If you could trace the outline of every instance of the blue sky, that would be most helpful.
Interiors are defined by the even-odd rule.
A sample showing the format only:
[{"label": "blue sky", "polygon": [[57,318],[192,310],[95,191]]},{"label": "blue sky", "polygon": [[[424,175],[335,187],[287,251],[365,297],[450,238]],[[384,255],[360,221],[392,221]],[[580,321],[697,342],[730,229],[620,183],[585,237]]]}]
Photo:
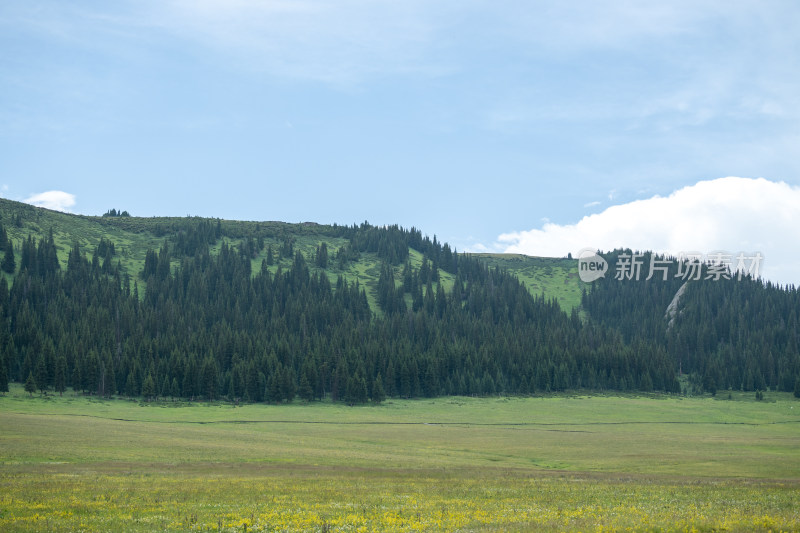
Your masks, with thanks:
[{"label": "blue sky", "polygon": [[[800,283],[800,252],[789,251],[797,242],[800,204],[786,201],[800,196],[800,4],[793,1],[566,2],[318,0],[282,1],[225,0],[55,1],[6,0],[0,6],[0,191],[5,197],[86,214],[101,214],[112,207],[140,215],[195,215],[239,219],[412,225],[463,250],[517,251],[537,255],[564,255],[580,242],[600,248],[615,246],[616,213],[642,218],[650,209],[625,208],[660,198],[658,218],[630,219],[630,227],[642,227],[636,245],[667,249],[762,248],[777,281]],[[696,221],[686,202],[717,206]],[[583,232],[587,219],[605,231]]]}]

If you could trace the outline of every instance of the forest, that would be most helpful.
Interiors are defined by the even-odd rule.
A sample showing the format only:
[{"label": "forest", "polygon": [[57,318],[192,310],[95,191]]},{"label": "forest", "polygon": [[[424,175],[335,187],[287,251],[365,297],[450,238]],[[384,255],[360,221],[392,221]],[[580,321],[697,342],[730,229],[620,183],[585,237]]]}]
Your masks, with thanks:
[{"label": "forest", "polygon": [[[553,298],[532,294],[511,271],[489,267],[479,258],[459,252],[414,228],[376,227],[369,224],[320,226],[313,230],[344,243],[333,249],[322,239],[312,252],[295,249],[295,236],[284,227],[267,224],[222,224],[219,220],[188,218],[146,227],[161,240],[158,248],[148,249],[140,272],[123,268],[118,244],[103,236],[91,248],[74,243],[61,261],[53,231],[32,233],[14,243],[5,226],[0,227],[0,249],[4,250],[0,280],[0,390],[7,390],[9,380],[24,383],[29,392],[62,393],[69,388],[89,394],[150,399],[219,400],[271,403],[326,400],[356,404],[396,397],[408,398],[450,395],[529,395],[575,389],[680,393],[716,393],[720,390],[779,390],[800,392],[800,297],[795,287],[779,287],[752,277],[684,282],[670,272],[670,279],[623,282],[610,276],[585,287],[580,308],[565,312]],[[366,253],[380,259],[378,284],[371,288],[335,272]],[[104,224],[144,224],[127,215],[94,217]],[[670,320],[665,311],[682,284],[687,284],[676,313]],[[374,289],[378,309],[371,308],[367,292]]]}]

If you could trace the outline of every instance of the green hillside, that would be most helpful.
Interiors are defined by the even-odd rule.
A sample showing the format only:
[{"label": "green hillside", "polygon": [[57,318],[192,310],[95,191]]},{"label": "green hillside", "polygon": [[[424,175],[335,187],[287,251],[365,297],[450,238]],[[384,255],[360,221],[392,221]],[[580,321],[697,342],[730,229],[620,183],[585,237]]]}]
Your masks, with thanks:
[{"label": "green hillside", "polygon": [[[192,217],[107,217],[78,215],[58,212],[0,198],[0,219],[17,251],[28,235],[39,241],[52,231],[61,266],[65,268],[70,250],[76,242],[85,253],[93,254],[102,239],[113,242],[116,252],[114,259],[129,276],[137,281],[141,295],[146,287],[145,281],[138,275],[143,271],[147,250],[159,250],[162,244],[201,221],[219,224],[224,238],[211,247],[212,253],[218,253],[223,242],[238,248],[250,236],[263,235],[264,247],[252,258],[252,272],[258,272],[270,245],[275,253],[275,263],[268,268],[274,274],[280,265],[284,270],[292,265],[292,257],[280,257],[277,251],[287,238],[293,240],[293,248],[309,259],[313,258],[317,247],[325,243],[332,257],[350,241],[337,235],[333,227],[311,223],[294,224],[278,222],[238,221]],[[513,254],[471,254],[493,267],[501,268],[518,277],[533,295],[556,299],[562,308],[568,311],[580,305],[581,287],[574,262],[566,259],[531,257]],[[360,253],[357,260],[340,265],[334,260],[324,270],[333,285],[341,274],[348,282],[357,282],[366,289],[367,298],[373,313],[382,314],[377,302],[377,287],[382,261],[376,253]],[[410,248],[408,257],[413,268],[420,268],[424,255]],[[454,278],[447,271],[439,270],[445,292],[451,289]],[[395,265],[395,279],[399,282],[403,266]],[[173,266],[179,265],[179,259],[173,257]],[[10,284],[14,276],[7,275]]]},{"label": "green hillside", "polygon": [[[622,281],[612,278],[597,280],[585,294],[572,260],[496,254],[460,254],[414,227],[237,221],[191,217],[71,216],[2,199],[0,203],[0,245],[4,275],[0,285],[0,392],[10,380],[43,391],[71,387],[102,396],[205,398],[277,403],[298,397],[362,403],[369,398],[457,395],[530,394],[574,389],[694,392],[782,390],[800,395],[800,293],[751,278],[710,281],[706,265],[690,283],[680,277],[681,265],[673,264],[663,280]],[[687,282],[673,326],[665,320],[665,309]]]},{"label": "green hillside", "polygon": [[534,257],[518,254],[472,254],[485,262],[490,266],[505,269],[519,278],[533,295],[543,295],[547,298],[555,298],[562,309],[568,312],[581,306],[582,291],[589,286],[582,282],[578,275],[576,260],[563,258]]}]

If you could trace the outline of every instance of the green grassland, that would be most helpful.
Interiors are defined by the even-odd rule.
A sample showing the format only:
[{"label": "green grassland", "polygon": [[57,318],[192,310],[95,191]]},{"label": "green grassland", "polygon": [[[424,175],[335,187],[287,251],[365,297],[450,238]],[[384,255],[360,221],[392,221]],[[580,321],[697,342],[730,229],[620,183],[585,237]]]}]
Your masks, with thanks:
[{"label": "green grassland", "polygon": [[[91,256],[102,238],[113,242],[117,253],[114,259],[139,287],[139,293],[143,295],[146,288],[145,282],[139,276],[148,250],[159,250],[166,239],[183,223],[200,218],[150,217],[106,217],[75,215],[48,210],[0,198],[0,220],[18,251],[23,240],[31,236],[38,240],[46,237],[52,230],[60,262],[65,268],[70,250],[76,242],[83,251]],[[308,261],[313,272],[320,271],[313,264],[314,251],[324,241],[327,245],[331,261],[324,271],[334,286],[338,276],[343,276],[350,283],[358,281],[365,289],[370,307],[377,315],[381,315],[377,300],[377,286],[382,261],[373,253],[362,253],[357,261],[351,262],[339,269],[333,259],[337,251],[348,243],[347,239],[332,236],[326,227],[311,223],[295,224],[268,222],[219,220],[227,234],[242,237],[227,237],[219,241],[210,251],[216,254],[224,241],[230,246],[240,245],[245,235],[267,235],[264,239],[265,248],[252,260],[252,272],[257,273],[267,255],[267,246],[272,245],[276,262],[269,269],[274,274],[280,265],[284,270],[291,266],[292,258],[280,258],[277,252],[285,237],[291,238],[295,250],[301,251]],[[543,295],[557,300],[562,308],[568,311],[580,305],[582,283],[578,280],[576,263],[565,259],[532,257],[508,254],[474,254],[492,267],[499,267],[516,275],[535,296]],[[450,290],[454,280],[450,274],[441,270],[439,274],[445,291]],[[409,258],[411,265],[417,268],[422,264],[422,254],[410,249]],[[401,286],[402,264],[395,267],[396,285]],[[179,265],[179,258],[173,258],[173,266]],[[19,227],[13,223],[18,218],[22,221]],[[12,277],[7,275],[8,282],[12,283]],[[411,305],[410,294],[406,304]]]},{"label": "green grassland", "polygon": [[424,400],[392,400],[376,406],[351,407],[330,403],[237,406],[224,403],[149,403],[84,396],[31,396],[16,385],[0,399],[0,530],[257,531],[616,530],[663,531],[706,530],[759,531],[800,530],[800,401],[782,393],[768,393],[761,403],[742,393],[721,397],[562,395],[528,398],[444,398]]}]

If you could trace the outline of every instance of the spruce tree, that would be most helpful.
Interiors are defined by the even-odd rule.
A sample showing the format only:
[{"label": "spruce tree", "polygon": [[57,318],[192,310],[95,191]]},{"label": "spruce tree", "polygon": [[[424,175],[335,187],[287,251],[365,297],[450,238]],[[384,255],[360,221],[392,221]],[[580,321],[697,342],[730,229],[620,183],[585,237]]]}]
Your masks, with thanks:
[{"label": "spruce tree", "polygon": [[327,245],[324,241],[316,248],[316,265],[321,268],[327,268],[328,262],[328,252]]},{"label": "spruce tree", "polygon": [[34,378],[37,385],[41,392],[44,393],[47,388],[47,368],[46,368],[44,356],[40,354],[39,358],[36,365]]},{"label": "spruce tree", "polygon": [[166,399],[170,394],[170,383],[169,379],[167,375],[165,375],[162,384],[159,396],[163,399]]},{"label": "spruce tree", "polygon": [[9,392],[8,383],[8,375],[5,360],[5,358],[1,352],[0,355],[0,392]]},{"label": "spruce tree", "polygon": [[148,373],[142,384],[142,395],[148,402],[155,397],[156,393],[154,380],[151,374]]},{"label": "spruce tree", "polygon": [[16,263],[14,253],[12,240],[8,239],[6,243],[5,248],[5,255],[3,260],[0,264],[0,268],[5,272],[13,274],[16,268]]},{"label": "spruce tree", "polygon": [[126,381],[125,390],[125,395],[132,398],[138,395],[136,378],[133,371],[129,371]]},{"label": "spruce tree", "polygon": [[278,372],[277,370],[272,373],[268,379],[267,386],[267,401],[271,403],[280,403],[281,399],[281,385],[280,381],[277,376]]},{"label": "spruce tree", "polygon": [[37,387],[34,377],[32,372],[29,373],[24,386],[24,390],[32,396],[33,392],[35,392]]},{"label": "spruce tree", "polygon": [[57,391],[61,397],[66,388],[66,358],[62,355],[57,358],[56,363],[55,373],[54,380],[54,386],[56,391]]},{"label": "spruce tree", "polygon": [[295,374],[292,368],[284,367],[281,386],[281,396],[290,404],[295,398],[297,389],[295,379]]},{"label": "spruce tree", "polygon": [[375,379],[373,386],[372,401],[376,403],[380,403],[384,401],[386,397],[385,391],[383,386],[383,382],[380,373],[378,373]]},{"label": "spruce tree", "polygon": [[307,402],[311,401],[313,398],[313,390],[309,381],[306,373],[304,371],[301,375],[299,385],[298,394],[300,398]]},{"label": "spruce tree", "polygon": [[72,374],[71,378],[71,382],[73,390],[76,394],[80,390],[82,390],[82,378],[80,370],[80,365],[76,362],[74,365]]}]

